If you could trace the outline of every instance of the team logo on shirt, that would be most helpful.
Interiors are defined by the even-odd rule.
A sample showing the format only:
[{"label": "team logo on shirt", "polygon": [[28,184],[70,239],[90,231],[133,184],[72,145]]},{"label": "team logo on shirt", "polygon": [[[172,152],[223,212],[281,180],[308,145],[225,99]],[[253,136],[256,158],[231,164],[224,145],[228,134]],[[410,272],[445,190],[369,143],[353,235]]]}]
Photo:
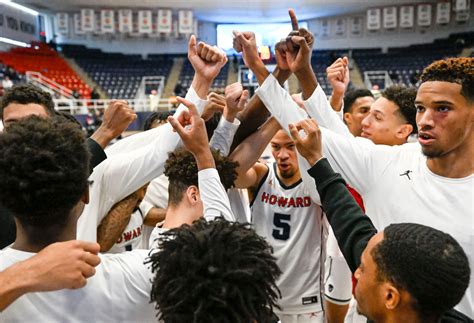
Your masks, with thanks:
[{"label": "team logo on shirt", "polygon": [[311,199],[309,196],[301,197],[289,197],[278,196],[274,194],[263,192],[261,196],[261,202],[266,203],[272,205],[276,205],[280,207],[310,207],[311,205]]},{"label": "team logo on shirt", "polygon": [[402,176],[407,176],[407,177],[410,181],[411,179],[409,174],[413,172],[411,170],[407,170],[403,173],[399,175]]},{"label": "team logo on shirt", "polygon": [[138,238],[142,234],[141,230],[141,226],[129,231],[123,233],[117,241],[116,243],[128,242],[129,241],[133,239]]}]

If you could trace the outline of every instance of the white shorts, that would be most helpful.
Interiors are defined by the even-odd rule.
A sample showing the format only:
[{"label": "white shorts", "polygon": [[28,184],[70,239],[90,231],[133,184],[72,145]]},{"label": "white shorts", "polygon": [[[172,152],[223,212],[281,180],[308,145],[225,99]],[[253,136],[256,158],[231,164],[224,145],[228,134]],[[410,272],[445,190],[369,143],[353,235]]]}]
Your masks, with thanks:
[{"label": "white shorts", "polygon": [[281,323],[324,323],[324,314],[323,310],[318,312],[301,314],[276,314],[279,318]]},{"label": "white shorts", "polygon": [[325,284],[324,282],[325,289],[324,294],[326,301],[339,305],[345,305],[350,303],[352,295],[352,274],[347,264],[343,255],[338,246],[337,241],[331,228],[329,228],[329,232],[327,240],[327,253],[325,263]]}]

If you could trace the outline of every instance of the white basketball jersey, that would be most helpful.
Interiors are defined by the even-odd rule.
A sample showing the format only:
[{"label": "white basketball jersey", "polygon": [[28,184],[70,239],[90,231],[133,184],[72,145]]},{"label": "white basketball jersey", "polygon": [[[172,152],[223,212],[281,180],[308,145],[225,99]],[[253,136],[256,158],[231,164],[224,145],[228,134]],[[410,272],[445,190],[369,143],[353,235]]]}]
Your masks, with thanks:
[{"label": "white basketball jersey", "polygon": [[132,213],[130,220],[127,226],[116,242],[108,252],[109,253],[120,253],[126,251],[130,251],[136,249],[140,249],[142,240],[143,220],[142,210],[139,208]]},{"label": "white basketball jersey", "polygon": [[276,174],[276,163],[268,164],[269,171],[260,182],[251,205],[252,223],[257,233],[265,238],[272,245],[277,262],[282,272],[277,284],[282,294],[282,298],[279,303],[283,310],[274,312],[288,314],[300,314],[321,311],[324,270],[325,248],[324,244],[327,236],[328,224],[321,208],[312,201],[301,180],[289,187],[280,182]]}]

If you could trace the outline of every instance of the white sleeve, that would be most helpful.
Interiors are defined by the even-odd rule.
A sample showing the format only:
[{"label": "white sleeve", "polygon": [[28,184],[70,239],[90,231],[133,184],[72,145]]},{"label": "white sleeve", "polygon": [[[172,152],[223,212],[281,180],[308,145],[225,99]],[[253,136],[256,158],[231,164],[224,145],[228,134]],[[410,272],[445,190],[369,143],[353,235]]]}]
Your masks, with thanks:
[{"label": "white sleeve", "polygon": [[222,116],[218,125],[214,132],[212,137],[210,141],[210,148],[216,149],[220,151],[221,155],[226,156],[229,154],[230,148],[235,134],[237,130],[240,125],[240,122],[236,117],[233,123],[228,121]]},{"label": "white sleeve", "polygon": [[143,219],[145,219],[149,211],[154,207],[153,204],[143,199],[139,206],[141,212],[143,217]]},{"label": "white sleeve", "polygon": [[96,167],[89,179],[93,182],[90,188],[90,199],[78,221],[77,236],[80,240],[96,241],[96,232],[97,226],[113,205],[132,193],[164,172],[164,165],[168,157],[168,153],[174,150],[181,141],[178,134],[173,132],[170,124],[166,124],[157,128],[154,144],[150,144],[134,150],[132,153],[113,155]]},{"label": "white sleeve", "polygon": [[235,218],[232,212],[227,194],[220,180],[218,172],[215,168],[208,168],[198,172],[198,181],[199,189],[204,208],[204,218],[209,221],[217,217],[222,216],[229,221],[235,221]]},{"label": "white sleeve", "polygon": [[368,192],[384,171],[389,166],[390,162],[395,156],[394,152],[400,149],[400,146],[396,146],[376,145],[368,139],[359,137],[347,137],[321,127],[323,154],[329,161],[334,170],[340,174],[357,192],[363,196]]},{"label": "white sleeve", "polygon": [[[158,142],[157,133],[161,126],[156,128],[152,129],[135,134],[127,137],[110,146],[105,149],[107,156],[111,156],[119,154],[129,153],[146,145]],[[185,98],[195,104],[200,114],[201,114],[208,102],[207,100],[201,100],[193,88],[194,87],[190,87],[187,93]],[[182,113],[183,110],[188,109],[181,103],[173,116],[177,116]]]},{"label": "white sleeve", "polygon": [[[399,149],[400,146],[393,146],[376,145],[368,139],[357,137],[340,135],[330,130],[321,127],[323,150],[323,156],[327,157],[335,171],[340,173],[349,184],[363,196],[371,187],[388,165],[390,161],[394,156],[393,152]],[[288,93],[280,86],[275,78],[270,74],[262,85],[256,92],[267,108],[285,130],[288,131],[288,124],[297,122],[305,118],[303,110],[299,108]],[[305,187],[309,192],[311,197],[315,203],[320,204],[319,194],[318,194],[314,180],[307,172],[310,167],[309,163],[299,154],[297,154],[300,171]]]},{"label": "white sleeve", "polygon": [[334,111],[331,106],[327,99],[325,94],[320,86],[318,85],[313,93],[310,98],[304,101],[304,105],[310,117],[316,120],[320,127],[324,127],[342,135],[347,136],[353,137],[349,130],[340,117],[337,112]]},{"label": "white sleeve", "polygon": [[[282,88],[274,76],[270,74],[261,86],[256,91],[256,93],[270,112],[279,123],[284,131],[285,129],[290,136],[288,125],[307,118],[306,114],[293,100],[287,91]],[[305,158],[304,158],[297,152],[297,158],[302,179],[305,187],[308,191],[313,201],[319,205],[321,204],[320,199],[314,180],[307,172],[311,167]]]}]

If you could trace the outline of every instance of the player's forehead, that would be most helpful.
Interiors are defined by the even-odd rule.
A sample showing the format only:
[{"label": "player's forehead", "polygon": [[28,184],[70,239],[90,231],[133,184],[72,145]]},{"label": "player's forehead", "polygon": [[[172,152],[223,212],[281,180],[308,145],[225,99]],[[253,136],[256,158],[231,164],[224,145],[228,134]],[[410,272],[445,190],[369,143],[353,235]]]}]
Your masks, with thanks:
[{"label": "player's forehead", "polygon": [[293,140],[290,138],[286,131],[280,129],[274,136],[271,140],[270,143],[273,145],[277,145],[281,146],[290,145],[294,144]]}]

